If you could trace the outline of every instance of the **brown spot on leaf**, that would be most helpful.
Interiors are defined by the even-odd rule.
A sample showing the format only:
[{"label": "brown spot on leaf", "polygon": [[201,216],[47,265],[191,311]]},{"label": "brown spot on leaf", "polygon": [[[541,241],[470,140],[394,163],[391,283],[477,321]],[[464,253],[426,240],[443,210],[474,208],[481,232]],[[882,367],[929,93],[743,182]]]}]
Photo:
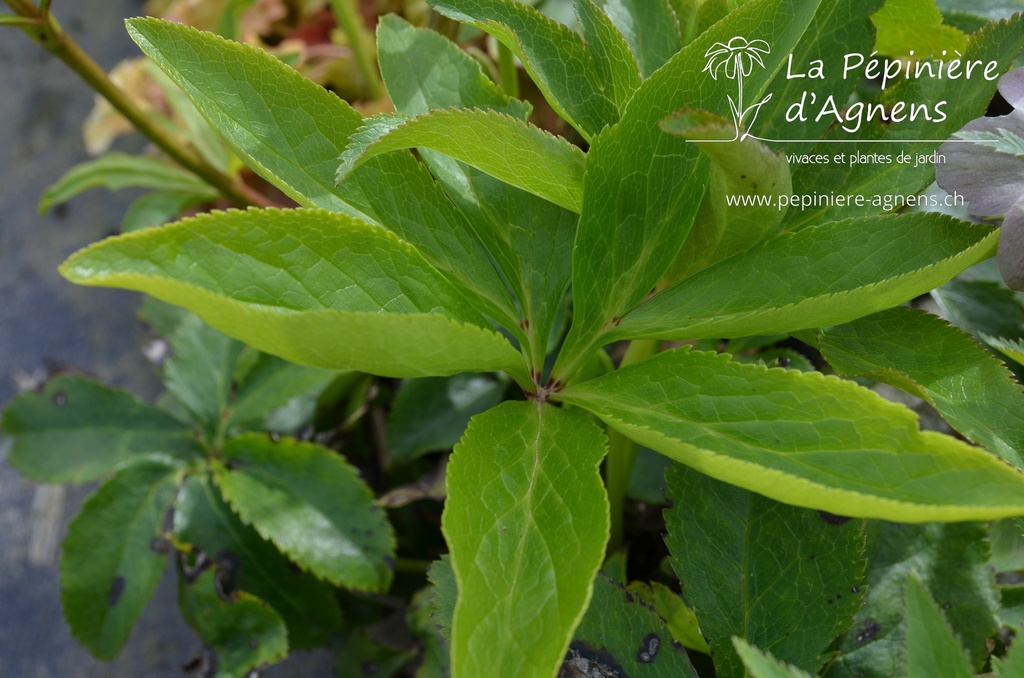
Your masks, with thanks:
[{"label": "brown spot on leaf", "polygon": [[64,391],[58,391],[53,395],[52,400],[53,404],[59,407],[63,407],[67,404],[68,400],[67,396]]}]

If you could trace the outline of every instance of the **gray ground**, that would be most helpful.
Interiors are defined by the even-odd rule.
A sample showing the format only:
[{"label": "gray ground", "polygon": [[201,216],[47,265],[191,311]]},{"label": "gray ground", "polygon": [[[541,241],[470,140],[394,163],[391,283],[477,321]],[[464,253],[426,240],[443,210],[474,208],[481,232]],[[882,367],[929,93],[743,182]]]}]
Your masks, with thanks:
[{"label": "gray ground", "polygon": [[[147,397],[154,396],[158,385],[139,350],[145,334],[133,318],[138,298],[128,293],[76,287],[59,278],[57,265],[73,251],[114,232],[134,195],[92,191],[41,218],[35,209],[42,190],[73,165],[86,159],[79,129],[92,104],[92,92],[62,65],[13,28],[0,29],[0,408],[14,396],[19,385],[61,367],[74,367]],[[167,576],[118,659],[110,664],[99,663],[73,641],[61,615],[57,570],[60,543],[67,525],[92,487],[57,488],[38,486],[23,479],[7,465],[0,449],[0,676],[15,678],[182,677],[180,666],[198,654],[203,646],[181,620],[177,611],[173,572]],[[139,13],[142,0],[106,0],[102,2],[53,3],[64,26],[105,69],[138,52],[124,31],[121,18]],[[321,654],[298,657],[269,672],[269,676],[331,676],[329,657]]]}]

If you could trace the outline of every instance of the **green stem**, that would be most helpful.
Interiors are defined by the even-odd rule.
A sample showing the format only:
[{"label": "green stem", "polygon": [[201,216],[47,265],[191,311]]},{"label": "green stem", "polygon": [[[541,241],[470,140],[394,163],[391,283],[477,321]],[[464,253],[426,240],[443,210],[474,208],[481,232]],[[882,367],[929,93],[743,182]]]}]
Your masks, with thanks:
[{"label": "green stem", "polygon": [[[624,519],[626,495],[638,452],[638,444],[610,428],[606,431],[609,439],[609,448],[605,463],[605,479],[610,508],[610,535],[608,547],[608,554],[614,553],[622,548],[625,540]],[[660,347],[660,340],[634,340],[630,345],[620,365],[620,369],[641,361],[657,353]]]},{"label": "green stem", "polygon": [[137,107],[122,90],[113,83],[103,69],[99,67],[61,27],[49,10],[48,2],[44,12],[26,0],[3,0],[19,16],[32,20],[31,25],[21,25],[22,30],[36,42],[62,61],[94,90],[103,97],[140,132],[180,165],[198,176],[217,189],[225,196],[240,206],[256,205],[269,206],[276,204],[250,187],[235,181],[190,151],[170,134],[156,123],[154,118]]},{"label": "green stem", "polygon": [[357,67],[363,79],[369,99],[373,100],[382,99],[385,95],[384,87],[375,66],[375,56],[370,45],[366,39],[367,29],[356,8],[356,0],[331,0],[331,5],[337,20],[347,38]]},{"label": "green stem", "polygon": [[513,52],[503,44],[499,43],[498,52],[502,86],[507,95],[513,98],[519,98],[519,88],[518,73]]}]

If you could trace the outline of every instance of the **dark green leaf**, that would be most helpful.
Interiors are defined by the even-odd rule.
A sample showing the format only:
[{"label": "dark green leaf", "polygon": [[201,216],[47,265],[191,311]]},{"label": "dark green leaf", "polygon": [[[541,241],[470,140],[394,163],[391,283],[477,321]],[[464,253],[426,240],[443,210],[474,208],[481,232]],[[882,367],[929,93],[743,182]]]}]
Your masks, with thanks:
[{"label": "dark green leaf", "polygon": [[[773,95],[772,100],[761,107],[753,132],[762,138],[811,140],[820,138],[835,121],[831,116],[806,115],[807,121],[787,119],[786,110],[801,99],[806,91],[812,91],[816,102],[824,102],[831,96],[842,104],[847,101],[856,83],[856,78],[843,72],[843,68],[832,60],[840,44],[844,54],[870,54],[875,40],[875,29],[868,16],[882,6],[884,0],[823,0],[803,37],[793,51],[792,61],[794,73],[805,73],[804,69],[815,60],[824,60],[827,64],[822,78],[815,78],[811,87],[807,78],[791,77],[788,68],[777,74],[768,89]],[[802,145],[786,148],[786,152],[803,154]]]},{"label": "dark green leaf", "polygon": [[1000,282],[981,280],[966,280],[956,279],[950,281],[932,292],[933,296],[946,316],[952,324],[974,335],[985,334],[992,336],[1014,339],[1024,336],[1024,308],[1013,292]]},{"label": "dark green leaf", "polygon": [[1000,608],[998,614],[1000,623],[1018,633],[1024,632],[1024,585],[999,586]]},{"label": "dark green leaf", "polygon": [[413,596],[406,619],[411,629],[421,643],[421,662],[416,673],[417,678],[447,678],[451,673],[450,649],[434,616],[434,594],[433,586],[420,591]]},{"label": "dark green leaf", "polygon": [[[577,675],[625,675],[631,678],[680,678],[697,675],[682,646],[674,642],[668,628],[652,607],[633,595],[623,586],[599,572],[594,584],[594,592],[590,605],[579,626],[564,663],[578,670]],[[590,669],[593,673],[583,670],[589,665],[597,665],[606,673],[601,673]]]},{"label": "dark green leaf", "polygon": [[503,90],[485,75],[479,63],[456,45],[437,32],[429,29],[416,28],[395,14],[389,14],[380,18],[377,29],[377,49],[381,73],[396,110],[407,115],[421,115],[433,110],[456,108],[475,108],[499,111],[523,120],[528,116],[531,108],[528,102],[509,98]]},{"label": "dark green leaf", "polygon": [[453,675],[480,676],[511,675],[527,678],[551,678],[562,661],[575,628],[584,613],[608,537],[608,503],[597,469],[607,445],[599,429],[583,414],[532,402],[507,402],[474,418],[452,457],[447,478],[448,496],[441,526],[449,546],[458,589],[452,634]]},{"label": "dark green leaf", "polygon": [[906,628],[904,598],[909,571],[915,570],[943,611],[948,621],[969,650],[975,667],[980,667],[988,653],[985,641],[999,630],[995,617],[999,608],[993,575],[988,565],[989,551],[984,525],[973,523],[910,525],[879,523],[869,527],[869,545],[868,590],[863,608],[855,617],[855,625],[835,646],[841,652],[828,674],[832,678],[887,678],[905,674]]},{"label": "dark green leaf", "polygon": [[132,156],[121,153],[112,152],[92,161],[80,164],[73,168],[56,183],[44,192],[39,207],[40,212],[45,212],[50,208],[92,188],[104,187],[113,191],[129,188],[142,188],[188,194],[202,200],[212,200],[218,196],[218,191],[192,173],[170,163],[147,156]]},{"label": "dark green leaf", "polygon": [[582,39],[563,25],[546,17],[527,5],[511,0],[430,0],[431,6],[444,15],[487,31],[513,51],[518,57],[553,109],[588,139],[618,119],[619,111],[610,93],[611,84],[602,80],[592,57]]},{"label": "dark green leaf", "polygon": [[907,579],[906,604],[907,630],[906,669],[908,676],[941,676],[951,678],[970,678],[974,675],[967,657],[939,609],[916,572],[911,571]]},{"label": "dark green leaf", "polygon": [[226,599],[220,596],[214,579],[219,573],[212,570],[204,573],[194,582],[188,583],[182,577],[179,581],[179,598],[183,617],[199,636],[217,652],[215,678],[243,678],[255,671],[284,659],[289,652],[288,635],[284,622],[274,609],[255,596],[241,591],[233,593]]},{"label": "dark green leaf", "polygon": [[134,455],[157,452],[188,458],[199,458],[200,450],[195,435],[185,424],[117,389],[111,389],[79,376],[60,376],[48,382],[41,392],[26,392],[17,397],[4,412],[0,428],[10,441],[9,463],[22,473],[36,481],[52,483],[84,482],[98,478]]},{"label": "dark green leaf", "polygon": [[1021,678],[1024,674],[1024,644],[1018,643],[1014,643],[1010,648],[1005,658],[1001,660],[993,657],[992,665],[995,678]]},{"label": "dark green leaf", "polygon": [[664,493],[664,472],[671,462],[667,457],[645,447],[639,447],[629,484],[628,495],[632,498],[654,504],[661,504],[665,502]]},{"label": "dark green leaf", "polygon": [[864,569],[864,523],[828,514],[788,506],[715,480],[678,463],[666,474],[667,494],[674,507],[666,513],[667,544],[672,554],[671,565],[681,581],[684,599],[691,605],[710,646],[719,678],[744,677],[744,668],[731,643],[734,635],[770,652],[777,658],[814,673],[826,659],[825,649],[850,623],[852,615],[860,608]]},{"label": "dark green leaf", "polygon": [[366,630],[360,629],[349,634],[337,653],[335,659],[335,669],[339,677],[360,676],[370,675],[376,678],[398,678],[399,673],[412,657],[412,652],[383,645],[371,638]]},{"label": "dark green leaf", "polygon": [[481,375],[464,374],[446,378],[425,378],[406,381],[393,402],[389,423],[389,457],[394,464],[408,461],[428,452],[451,448],[462,436],[471,417],[487,410],[499,403],[506,387],[504,382]]},{"label": "dark green leaf", "polygon": [[913,412],[851,382],[820,374],[737,364],[726,356],[683,349],[663,353],[600,378],[573,385],[556,397],[589,410],[625,436],[721,480],[764,494],[777,500],[846,515],[918,522],[939,519],[966,520],[1020,515],[1024,509],[1024,474],[992,454],[948,436],[921,430]]},{"label": "dark green leaf", "polygon": [[338,372],[313,368],[297,365],[267,354],[260,354],[256,362],[240,383],[230,407],[231,421],[235,424],[249,424],[272,411],[288,404],[292,399],[321,389],[338,376]]},{"label": "dark green leaf", "polygon": [[207,475],[196,475],[188,478],[179,491],[174,516],[174,531],[179,539],[204,552],[211,560],[232,562],[237,568],[236,588],[250,593],[274,608],[287,624],[289,645],[295,650],[314,647],[326,641],[328,633],[341,627],[341,614],[331,587],[309,574],[301,573],[269,542],[265,540],[252,528],[242,523],[224,502]]},{"label": "dark green leaf", "polygon": [[681,49],[680,35],[675,15],[667,0],[599,0],[600,4],[627,42],[639,66],[641,74],[645,79],[650,76]]},{"label": "dark green leaf", "polygon": [[431,592],[431,617],[437,625],[443,638],[447,640],[451,639],[451,629],[457,598],[457,587],[454,572],[451,566],[450,556],[444,555],[440,560],[433,562],[428,570],[428,578],[432,585]]},{"label": "dark green leaf", "polygon": [[386,518],[373,504],[371,491],[342,457],[319,446],[282,439],[278,443],[266,436],[246,435],[228,441],[223,451],[224,465],[216,469],[215,479],[225,498],[241,518],[303,568],[334,584],[357,590],[381,592],[387,590],[392,576],[395,541],[391,527]]},{"label": "dark green leaf", "polygon": [[964,333],[954,328],[935,316],[899,307],[817,333],[818,345],[825,358],[839,373],[849,376],[863,376],[891,384],[929,401],[955,429],[974,442],[983,445],[1019,468],[1024,466],[1024,393],[1003,364]]},{"label": "dark green leaf", "polygon": [[145,459],[125,466],[88,499],[81,512],[71,524],[64,542],[60,566],[63,605],[65,617],[75,638],[100,660],[114,659],[127,639],[133,625],[152,596],[166,566],[166,554],[156,547],[162,540],[162,528],[166,511],[174,499],[179,468],[169,460]]},{"label": "dark green leaf", "polygon": [[198,316],[190,313],[186,315],[168,338],[172,348],[172,354],[164,363],[164,379],[167,389],[191,415],[194,422],[203,427],[212,438],[224,421],[222,415],[227,408],[232,390],[236,364],[245,346],[203,322]]}]

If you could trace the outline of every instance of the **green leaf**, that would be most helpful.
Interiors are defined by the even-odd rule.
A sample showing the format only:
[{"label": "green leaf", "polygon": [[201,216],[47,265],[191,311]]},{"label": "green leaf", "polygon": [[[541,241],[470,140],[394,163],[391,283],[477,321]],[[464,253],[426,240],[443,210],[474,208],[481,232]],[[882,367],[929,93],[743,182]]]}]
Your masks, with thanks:
[{"label": "green leaf", "polygon": [[[971,120],[983,115],[996,90],[996,83],[976,74],[970,79],[931,78],[927,77],[907,79],[881,93],[873,103],[882,105],[888,110],[898,102],[919,102],[932,104],[945,100],[956,104],[942,108],[946,119],[939,122],[933,110],[932,121],[923,116],[898,122],[873,120],[863,122],[856,133],[850,133],[837,123],[834,115],[823,116],[832,126],[821,144],[803,145],[808,155],[835,154],[835,140],[862,139],[870,143],[844,143],[846,154],[870,154],[889,155],[893,161],[900,152],[928,155]],[[858,163],[851,166],[848,158],[846,163],[833,163],[826,167],[810,164],[793,167],[794,190],[803,195],[832,195],[863,196],[864,201],[821,201],[805,210],[789,210],[782,227],[793,230],[834,220],[881,213],[902,207],[894,198],[917,194],[935,180],[934,163]],[[999,74],[1008,68],[1022,48],[1020,33],[1023,26],[1021,16],[1011,20],[992,24],[970,36],[962,57],[963,61],[997,62]],[[923,140],[909,146],[904,140]],[[900,140],[889,143],[878,143],[886,139]],[[846,126],[853,130],[856,119]],[[838,96],[840,109],[845,99]]]},{"label": "green leaf", "polygon": [[716,41],[728,41],[739,34],[750,39],[770,38],[773,52],[764,58],[765,69],[756,69],[743,83],[750,100],[757,100],[776,71],[782,67],[785,54],[796,45],[817,8],[819,0],[783,0],[779,2],[754,1],[743,6],[682,50],[638,89],[619,123],[595,138],[587,158],[586,191],[573,254],[574,320],[554,371],[556,378],[564,382],[605,332],[630,309],[647,296],[675,258],[687,236],[705,188],[708,164],[694,145],[679,137],[660,133],[659,122],[685,106],[706,109],[723,102],[736,84],[724,77],[715,80],[694,65],[705,61],[705,54]]},{"label": "green leaf", "polygon": [[506,388],[506,383],[481,375],[465,374],[444,378],[426,378],[407,381],[393,401],[388,428],[389,457],[394,464],[412,460],[427,452],[452,448],[462,436],[472,416],[482,413],[499,403]]},{"label": "green leaf", "polygon": [[443,555],[440,560],[432,562],[427,573],[428,578],[432,585],[431,605],[432,609],[431,616],[437,625],[443,638],[450,641],[452,622],[457,599],[457,586],[449,555]]},{"label": "green leaf", "polygon": [[999,518],[1024,514],[1024,474],[993,455],[948,436],[921,430],[913,413],[853,383],[815,373],[733,363],[727,356],[681,349],[666,352],[603,377],[571,386],[557,398],[589,410],[624,435],[713,477],[787,503],[854,517],[873,517],[910,522]]},{"label": "green leaf", "polygon": [[608,505],[598,469],[607,444],[599,429],[581,413],[528,402],[507,402],[473,419],[450,461],[447,480],[448,497],[441,525],[449,546],[458,592],[452,635],[452,674],[470,676],[508,675],[553,678],[590,600],[594,577],[602,561],[609,530]]},{"label": "green leaf", "polygon": [[621,111],[641,83],[640,67],[625,38],[606,13],[599,8],[593,0],[574,0],[575,13],[588,49],[594,61],[595,67],[600,79],[611,84],[610,95]]},{"label": "green leaf", "polygon": [[86,501],[81,512],[70,525],[63,546],[60,568],[64,614],[75,638],[101,661],[113,659],[127,640],[134,623],[153,594],[166,566],[166,556],[158,546],[166,511],[174,499],[179,467],[169,460],[145,459],[125,466]]},{"label": "green leaf", "polygon": [[913,54],[918,58],[938,57],[957,51],[964,53],[967,48],[967,36],[955,28],[944,25],[942,15],[933,0],[886,0],[885,5],[870,17],[877,29],[876,50],[882,54],[893,56],[905,56]]},{"label": "green leaf", "polygon": [[[599,572],[594,583],[593,597],[570,645],[566,664],[576,668],[580,675],[625,675],[631,678],[682,678],[686,676],[697,676],[683,647],[674,642],[664,621],[650,606],[634,596],[623,586]],[[583,673],[580,669],[584,662],[600,666],[603,672]]]},{"label": "green leaf", "polygon": [[458,292],[410,246],[384,230],[339,214],[316,210],[253,210],[211,213],[158,229],[133,233],[103,241],[77,253],[62,266],[61,272],[74,283],[139,290],[190,309],[211,325],[259,349],[298,363],[329,369],[354,369],[387,376],[420,376],[452,374],[465,371],[522,370],[522,360],[506,340],[486,326],[486,321],[464,301]]},{"label": "green leaf", "polygon": [[605,90],[612,85],[601,79],[599,70],[582,39],[565,26],[544,16],[531,7],[511,0],[429,0],[431,6],[441,14],[484,30],[492,35],[513,51],[554,110],[577,129],[588,140],[608,125],[614,124],[620,113],[610,93]]},{"label": "green leaf", "polygon": [[406,618],[407,625],[421,643],[421,661],[416,673],[416,678],[446,678],[451,675],[450,651],[438,624],[434,619],[433,606],[433,587],[429,587],[418,592],[413,596]]},{"label": "green leaf", "polygon": [[334,663],[337,676],[356,676],[369,674],[381,678],[400,678],[400,671],[413,657],[413,650],[402,650],[382,644],[370,636],[369,632],[364,628],[353,631],[347,635],[344,643],[337,651]]},{"label": "green leaf", "polygon": [[289,645],[294,649],[310,648],[322,644],[331,632],[341,626],[341,613],[330,586],[309,574],[298,572],[286,557],[252,528],[242,523],[223,500],[207,474],[190,476],[179,490],[174,515],[174,531],[179,539],[202,551],[213,560],[226,560],[237,564],[235,584],[239,590],[248,592],[265,601],[281,616],[287,625]]},{"label": "green leaf", "polygon": [[[508,328],[520,336],[524,351],[536,371],[541,371],[548,341],[571,277],[571,251],[577,215],[536,196],[511,186],[469,166],[429,149],[418,149],[421,156],[471,224],[519,302],[520,326]],[[496,110],[525,120],[529,105],[509,98],[482,72],[480,64],[454,44],[430,29],[416,29],[394,16],[384,17],[378,27],[378,52],[382,75],[398,111],[408,115],[421,115],[435,109],[470,108]]]},{"label": "green leaf", "polygon": [[775,236],[758,246],[708,268],[666,290],[628,314],[610,334],[614,338],[664,338],[681,339],[732,337],[784,333],[839,324],[895,306],[928,291],[967,267],[993,254],[998,232],[986,226],[974,226],[939,214],[919,214],[870,217],[829,223]]},{"label": "green leaf", "polygon": [[908,575],[913,570],[919,574],[955,631],[964,641],[973,658],[974,666],[981,668],[988,653],[987,640],[997,633],[998,595],[989,562],[989,552],[984,524],[973,523],[909,525],[887,523],[869,523],[869,560],[867,590],[864,607],[856,616],[854,626],[834,646],[840,653],[827,675],[831,678],[887,678],[906,674],[906,611],[904,601]]},{"label": "green leaf", "polygon": [[1005,657],[1001,660],[997,658],[992,658],[992,667],[995,678],[1020,678],[1024,677],[1024,644],[1014,643],[1010,648]]},{"label": "green leaf", "polygon": [[144,71],[156,82],[168,105],[175,115],[174,121],[180,120],[183,128],[182,135],[198,154],[219,170],[225,173],[231,172],[229,153],[215,131],[192,102],[186,93],[152,60],[147,60],[143,66]]},{"label": "green leaf", "polygon": [[696,615],[676,593],[660,582],[654,581],[649,583],[633,582],[627,587],[630,593],[639,597],[656,611],[665,622],[673,637],[684,646],[706,654],[710,653],[710,648],[701,633]]},{"label": "green leaf", "polygon": [[235,592],[225,599],[218,593],[215,578],[219,573],[211,570],[202,574],[195,582],[189,583],[179,578],[179,599],[183,617],[202,639],[217,652],[215,678],[240,678],[284,659],[289,654],[288,635],[284,622],[274,609],[257,597],[245,592]]},{"label": "green leaf", "polygon": [[425,168],[409,154],[392,154],[364,166],[340,187],[334,186],[338,160],[351,135],[363,122],[363,116],[335,95],[303,77],[276,58],[253,46],[236,44],[180,24],[144,18],[128,20],[129,32],[146,54],[181,87],[238,156],[254,170],[299,203],[377,221],[419,249],[429,261],[450,276],[462,290],[491,316],[505,320],[515,317],[515,305],[470,225],[452,206]]},{"label": "green leaf", "polygon": [[132,156],[121,153],[112,152],[92,161],[85,162],[74,167],[44,192],[39,207],[41,213],[90,189],[101,187],[114,191],[130,188],[143,188],[184,193],[206,200],[211,200],[219,196],[218,191],[197,176],[188,171],[164,161],[146,156]]},{"label": "green leaf", "polygon": [[245,346],[208,325],[194,314],[187,314],[168,339],[172,347],[172,355],[163,363],[164,379],[167,389],[184,408],[192,415],[193,421],[203,427],[211,437],[223,423],[222,414],[227,408],[234,384],[233,379],[238,359]]},{"label": "green leaf", "polygon": [[[857,78],[850,74],[848,78],[841,66],[830,58],[837,53],[836,46],[841,45],[843,54],[871,54],[875,40],[875,29],[869,18],[870,14],[882,6],[884,0],[823,0],[804,35],[792,53],[793,74],[806,74],[808,66],[815,60],[824,60],[826,64],[822,77],[813,79],[814,102],[820,105],[831,96],[841,104],[847,102],[856,85]],[[778,73],[767,90],[773,94],[772,100],[762,105],[753,130],[761,138],[811,140],[820,138],[836,120],[830,116],[806,115],[807,120],[791,119],[785,113],[793,104],[804,99],[809,88],[808,78],[792,77],[788,68]],[[790,153],[804,153],[798,148],[786,148]],[[808,100],[806,110],[813,108]]]},{"label": "green leaf", "polygon": [[503,181],[578,213],[582,200],[585,157],[581,150],[564,140],[511,116],[493,111],[450,109],[411,117],[399,114],[382,114],[368,119],[352,134],[349,145],[342,155],[337,177],[340,182],[365,161],[385,153],[419,147],[432,149],[466,163]]},{"label": "green leaf", "polygon": [[935,316],[900,306],[848,324],[823,330],[817,334],[819,350],[838,373],[848,376],[863,376],[891,384],[926,400],[958,431],[971,441],[985,446],[1012,464],[1024,468],[1024,393],[1004,365],[965,334]]},{"label": "green leaf", "polygon": [[649,77],[681,49],[679,28],[673,11],[666,0],[600,0],[603,9],[623,36],[628,44],[638,64],[643,78]]},{"label": "green leaf", "polygon": [[732,642],[735,650],[741,659],[751,678],[812,678],[809,674],[794,666],[778,661],[769,653],[764,653],[759,650],[739,637],[733,637]]},{"label": "green leaf", "polygon": [[433,110],[443,110],[453,108],[473,108],[500,111],[524,121],[528,117],[531,107],[529,103],[511,98],[483,72],[479,62],[435,30],[415,27],[394,13],[380,17],[377,27],[377,49],[381,73],[396,110],[407,115],[421,115]]},{"label": "green leaf", "polygon": [[989,523],[989,539],[991,547],[990,565],[998,573],[1024,570],[1024,522],[1020,519],[1008,519]]},{"label": "green leaf", "polygon": [[935,603],[915,572],[911,572],[907,582],[906,597],[907,637],[907,673],[911,676],[942,676],[950,678],[971,678],[974,674],[969,665],[968,659]]},{"label": "green leaf", "polygon": [[672,555],[671,564],[682,585],[682,595],[696,613],[703,634],[710,646],[719,678],[744,677],[743,665],[730,640],[735,636],[770,651],[779,659],[814,673],[826,659],[825,649],[850,623],[851,616],[860,608],[861,595],[856,592],[864,577],[864,524],[780,503],[712,479],[688,467],[676,464],[666,473],[666,495],[674,505],[666,514],[667,545]]},{"label": "green leaf", "polygon": [[1001,338],[990,337],[983,335],[983,338],[987,344],[1020,365],[1024,365],[1024,342],[1017,340],[1013,341]]},{"label": "green leaf", "polygon": [[948,318],[952,324],[976,336],[984,334],[1012,339],[1024,337],[1024,309],[1013,292],[1000,282],[981,280],[963,280],[958,278],[948,282],[931,293],[937,302],[944,316]]},{"label": "green leaf", "polygon": [[339,376],[338,372],[313,368],[297,365],[266,354],[260,354],[255,364],[239,384],[229,409],[231,423],[238,425],[250,424],[274,410],[288,404],[292,399],[323,388],[333,380]]},{"label": "green leaf", "polygon": [[395,540],[390,524],[374,505],[372,492],[360,478],[357,471],[338,455],[318,446],[285,439],[276,442],[266,436],[250,434],[230,440],[223,450],[223,464],[216,468],[215,479],[225,498],[241,518],[303,568],[334,584],[355,590],[381,592],[387,590],[392,577]]},{"label": "green leaf", "polygon": [[157,191],[142,196],[134,201],[129,207],[122,221],[121,230],[126,233],[151,227],[162,225],[176,218],[186,209],[201,203],[206,200],[193,194]]},{"label": "green leaf", "polygon": [[[744,251],[759,243],[775,230],[785,212],[776,207],[778,197],[792,194],[792,185],[788,161],[783,153],[775,153],[755,138],[744,137],[726,144],[738,133],[733,123],[722,117],[700,110],[684,109],[661,123],[663,131],[682,136],[695,144],[712,161],[708,199],[712,219],[697,220],[680,256],[694,261],[688,271],[694,271]],[[684,275],[678,260],[673,267],[680,278]],[[749,200],[751,204],[731,203],[736,200]],[[766,199],[770,201],[766,206],[760,203]]]},{"label": "green leaf", "polygon": [[335,210],[361,216],[335,188],[333,180],[337,159],[351,130],[358,125],[358,115],[337,97],[304,78],[279,60],[252,46],[237,44],[181,24],[149,18],[134,18],[126,21],[127,30],[137,44],[187,95],[238,156],[250,167],[301,204]]},{"label": "green leaf", "polygon": [[200,451],[194,434],[183,423],[119,390],[108,388],[80,376],[60,376],[47,383],[41,392],[26,392],[14,399],[4,412],[0,428],[9,441],[8,462],[21,473],[36,481],[56,484],[86,482],[99,478],[120,463],[140,454],[159,452],[183,458],[199,458]]}]

